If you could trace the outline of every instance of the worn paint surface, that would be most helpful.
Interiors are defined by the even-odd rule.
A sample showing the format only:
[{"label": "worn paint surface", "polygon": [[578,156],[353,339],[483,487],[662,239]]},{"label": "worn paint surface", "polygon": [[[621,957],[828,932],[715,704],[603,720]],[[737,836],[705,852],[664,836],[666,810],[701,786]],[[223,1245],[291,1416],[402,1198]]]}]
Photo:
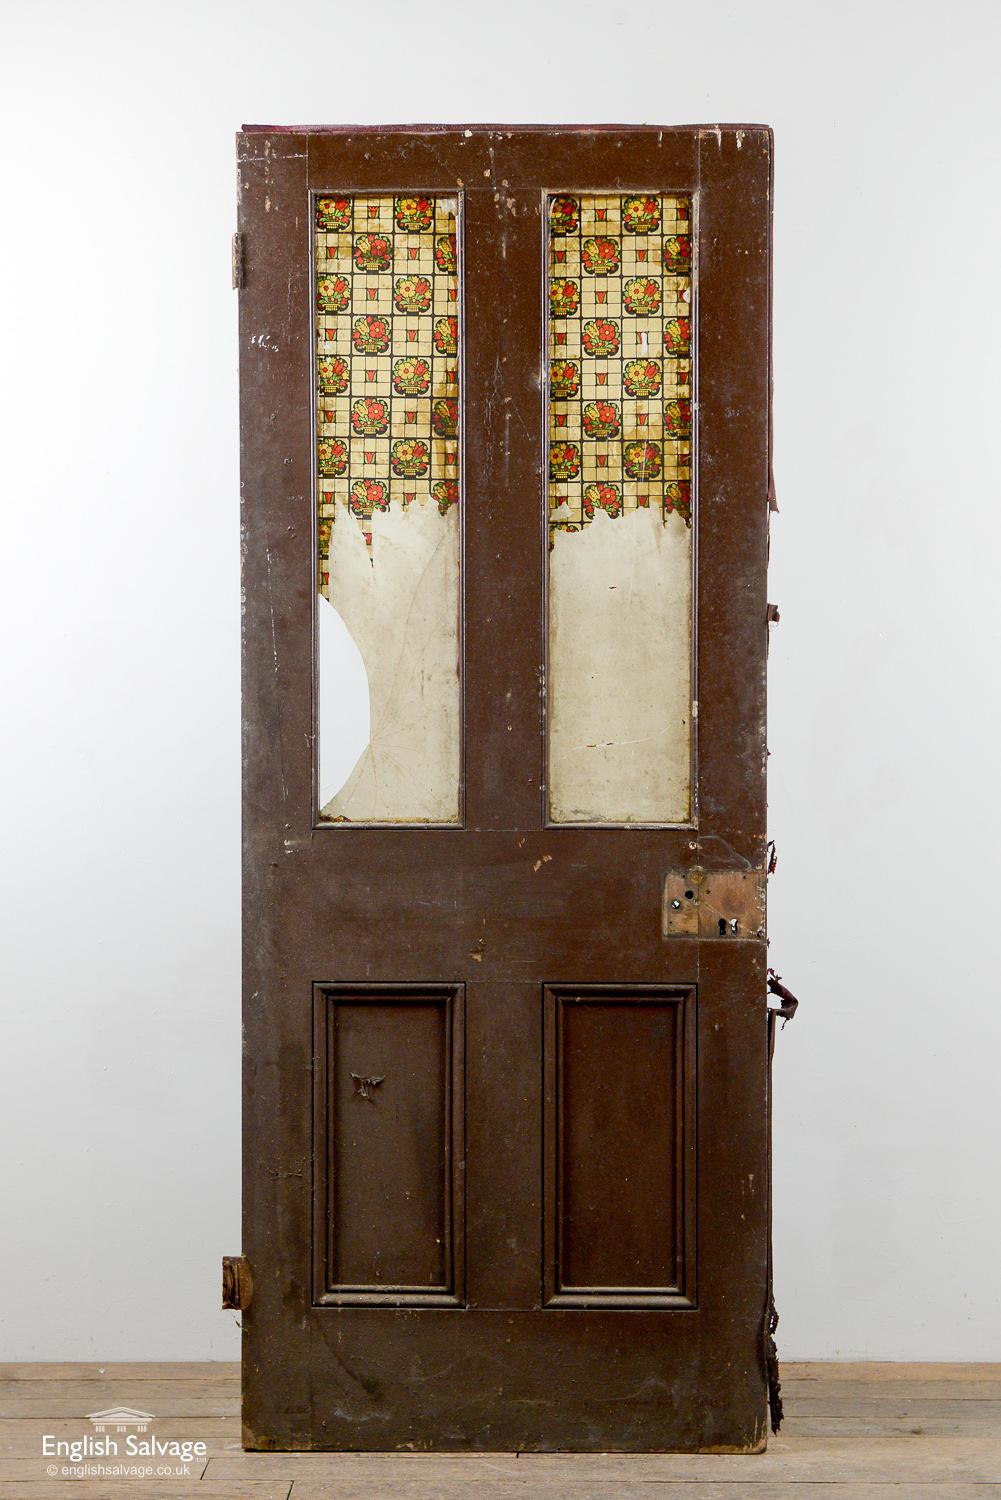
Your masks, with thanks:
[{"label": "worn paint surface", "polygon": [[370,735],[345,783],[342,677],[344,649],[329,621],[335,606],[320,596],[318,731],[321,817],[362,822],[456,822],[459,818],[460,752],[459,619],[459,517],[455,506],[443,515],[431,505],[372,513],[369,538],[346,515],[333,526],[327,562],[337,611],[368,673]]},{"label": "worn paint surface", "polygon": [[636,509],[615,520],[600,511],[581,533],[556,530],[550,555],[549,620],[549,814],[554,822],[677,823],[688,820],[690,809],[691,678],[690,647],[691,587],[691,533],[679,516],[669,516],[665,525],[658,510]]}]

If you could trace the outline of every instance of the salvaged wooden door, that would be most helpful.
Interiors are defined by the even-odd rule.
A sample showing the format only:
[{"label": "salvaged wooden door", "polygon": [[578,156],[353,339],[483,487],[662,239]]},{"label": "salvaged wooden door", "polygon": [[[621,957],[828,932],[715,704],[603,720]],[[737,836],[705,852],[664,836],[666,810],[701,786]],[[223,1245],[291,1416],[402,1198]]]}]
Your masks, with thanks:
[{"label": "salvaged wooden door", "polygon": [[239,280],[244,583],[244,1270],[244,1443],[258,1448],[756,1450],[765,1445],[769,1219],[768,1077],[764,919],[766,566],[769,478],[771,133],[756,127],[247,129],[239,136]]}]

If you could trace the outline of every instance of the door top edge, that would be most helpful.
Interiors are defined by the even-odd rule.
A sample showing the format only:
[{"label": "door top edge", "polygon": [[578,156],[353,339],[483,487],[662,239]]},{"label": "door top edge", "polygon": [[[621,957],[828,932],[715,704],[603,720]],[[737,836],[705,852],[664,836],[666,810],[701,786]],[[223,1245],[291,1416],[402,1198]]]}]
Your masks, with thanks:
[{"label": "door top edge", "polygon": [[424,123],[348,124],[268,124],[244,123],[237,135],[378,135],[402,133],[417,135],[451,135],[458,136],[538,134],[542,135],[628,133],[635,135],[726,133],[762,134],[772,139],[773,128],[761,123],[719,122],[661,125],[630,123],[545,124],[483,123]]}]

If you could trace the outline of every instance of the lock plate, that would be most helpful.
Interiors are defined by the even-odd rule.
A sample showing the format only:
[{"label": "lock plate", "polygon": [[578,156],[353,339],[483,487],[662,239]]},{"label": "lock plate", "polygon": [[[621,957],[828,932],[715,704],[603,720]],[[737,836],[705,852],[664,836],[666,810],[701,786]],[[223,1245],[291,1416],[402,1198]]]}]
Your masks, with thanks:
[{"label": "lock plate", "polygon": [[745,870],[707,870],[699,865],[684,871],[671,871],[664,878],[662,910],[662,934],[665,939],[681,937],[724,940],[765,938],[765,875],[763,871]]}]

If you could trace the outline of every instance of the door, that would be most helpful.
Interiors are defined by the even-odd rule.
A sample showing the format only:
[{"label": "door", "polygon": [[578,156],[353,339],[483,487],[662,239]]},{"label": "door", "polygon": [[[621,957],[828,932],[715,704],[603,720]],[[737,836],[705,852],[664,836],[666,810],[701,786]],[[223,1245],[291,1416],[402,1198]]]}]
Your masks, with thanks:
[{"label": "door", "polygon": [[244,1251],[255,1289],[243,1316],[245,1445],[259,1448],[757,1451],[765,1444],[769,1170],[764,912],[766,561],[769,475],[770,132],[754,127],[246,129],[238,141],[244,587]]}]

